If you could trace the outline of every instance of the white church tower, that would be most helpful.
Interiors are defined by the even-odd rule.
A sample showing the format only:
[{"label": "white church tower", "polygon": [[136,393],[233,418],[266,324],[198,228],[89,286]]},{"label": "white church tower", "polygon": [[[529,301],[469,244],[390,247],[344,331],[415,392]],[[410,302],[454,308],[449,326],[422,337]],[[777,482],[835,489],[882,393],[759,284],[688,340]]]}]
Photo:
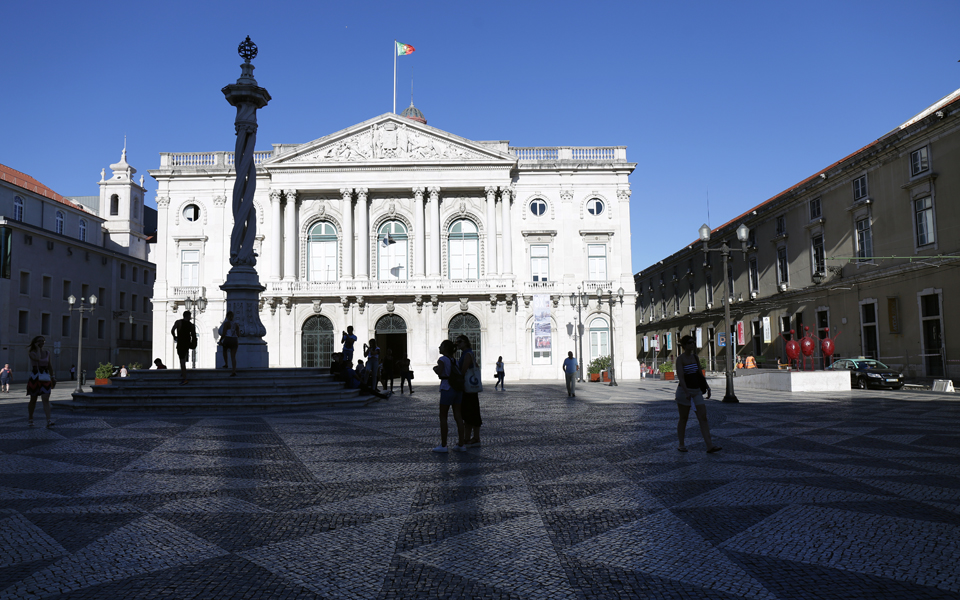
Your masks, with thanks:
[{"label": "white church tower", "polygon": [[147,260],[147,236],[143,234],[144,196],[146,190],[143,186],[143,175],[139,185],[132,179],[136,171],[126,160],[126,149],[124,145],[120,162],[110,165],[113,175],[109,180],[104,180],[104,171],[101,172],[99,214],[104,220],[105,247],[127,253],[131,256]]}]

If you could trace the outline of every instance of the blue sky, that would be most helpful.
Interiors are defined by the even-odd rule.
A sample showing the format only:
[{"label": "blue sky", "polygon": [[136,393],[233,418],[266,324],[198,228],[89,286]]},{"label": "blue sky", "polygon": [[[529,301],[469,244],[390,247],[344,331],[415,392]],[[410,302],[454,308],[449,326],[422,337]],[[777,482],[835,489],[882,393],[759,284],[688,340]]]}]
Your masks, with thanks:
[{"label": "blue sky", "polygon": [[[634,273],[695,239],[710,202],[710,224],[717,226],[886,133],[960,85],[959,1],[895,2],[536,2],[527,0],[471,2],[170,2],[23,2],[6,4],[0,53],[4,58],[0,162],[29,174],[63,195],[95,195],[101,169],[117,160],[126,134],[129,162],[143,174],[159,166],[159,152],[232,150],[234,112],[219,90],[240,75],[236,45],[248,34],[260,48],[255,75],[274,99],[259,115],[258,150],[273,143],[305,143],[391,110],[393,39],[415,46],[415,54],[398,58],[398,111],[408,105],[411,68],[415,81],[415,101],[433,126],[475,140],[509,140],[515,146],[624,145],[637,170],[631,175]],[[150,203],[157,183],[147,177]]]}]

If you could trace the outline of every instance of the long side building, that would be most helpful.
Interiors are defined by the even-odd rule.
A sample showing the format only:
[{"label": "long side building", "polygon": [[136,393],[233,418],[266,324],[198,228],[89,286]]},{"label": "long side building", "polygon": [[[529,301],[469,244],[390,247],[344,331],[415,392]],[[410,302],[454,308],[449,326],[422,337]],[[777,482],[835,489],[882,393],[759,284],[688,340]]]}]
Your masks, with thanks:
[{"label": "long side building", "polygon": [[[876,358],[914,378],[960,378],[960,325],[948,306],[960,299],[960,239],[950,233],[960,220],[960,89],[873,142],[712,231],[711,246],[725,240],[739,250],[735,229],[742,223],[750,229],[746,261],[735,251],[729,264],[730,288],[724,291],[719,257],[715,252],[705,256],[692,228],[690,245],[636,273],[638,359],[659,360],[677,352],[676,339],[683,334],[700,334],[702,353],[719,370],[731,345],[719,346],[718,334],[723,331],[723,303],[729,300],[734,322],[732,334],[738,356],[754,355],[762,364],[773,365],[778,357],[785,361],[785,340],[794,332],[812,331],[818,338],[834,337],[838,356]],[[825,364],[817,346],[817,369]]]},{"label": "long side building", "polygon": [[[421,112],[412,106],[401,115],[389,113],[304,144],[278,144],[257,154],[257,269],[262,283],[261,318],[266,328],[271,367],[327,366],[349,324],[361,342],[374,338],[396,358],[409,357],[417,377],[431,379],[440,340],[464,333],[472,340],[486,377],[492,377],[498,356],[503,358],[508,378],[561,379],[562,358],[575,349],[578,316],[569,299],[578,290],[591,296],[588,308],[582,310],[584,361],[614,352],[623,377],[636,377],[635,318],[630,247],[630,174],[634,169],[623,147],[552,147],[516,148],[503,141],[477,142],[428,126]],[[160,168],[149,172],[159,183],[155,331],[167,333],[188,303],[205,308],[196,315],[200,337],[196,366],[214,367],[218,327],[226,311],[221,286],[228,270],[229,237],[233,224],[231,205],[235,174],[232,152],[162,153]],[[154,337],[154,354],[173,362],[175,350],[169,334]],[[534,306],[541,306],[539,326],[534,327]],[[597,290],[605,299],[598,308]]]}]

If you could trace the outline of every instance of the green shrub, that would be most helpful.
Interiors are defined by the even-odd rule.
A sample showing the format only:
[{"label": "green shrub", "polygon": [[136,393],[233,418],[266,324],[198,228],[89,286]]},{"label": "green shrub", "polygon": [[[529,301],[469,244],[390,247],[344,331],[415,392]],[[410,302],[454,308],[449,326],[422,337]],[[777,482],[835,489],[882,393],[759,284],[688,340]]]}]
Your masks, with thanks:
[{"label": "green shrub", "polygon": [[141,363],[137,362],[130,363],[129,370],[135,370],[142,369],[143,367]]},{"label": "green shrub", "polygon": [[588,374],[598,374],[602,371],[608,370],[610,366],[611,362],[610,356],[600,356],[593,360],[588,365]]},{"label": "green shrub", "polygon": [[114,366],[110,362],[106,363],[100,363],[98,367],[95,372],[96,378],[101,379],[107,379],[111,377],[113,372]]},{"label": "green shrub", "polygon": [[671,362],[663,362],[658,367],[660,373],[674,372],[674,364]]}]

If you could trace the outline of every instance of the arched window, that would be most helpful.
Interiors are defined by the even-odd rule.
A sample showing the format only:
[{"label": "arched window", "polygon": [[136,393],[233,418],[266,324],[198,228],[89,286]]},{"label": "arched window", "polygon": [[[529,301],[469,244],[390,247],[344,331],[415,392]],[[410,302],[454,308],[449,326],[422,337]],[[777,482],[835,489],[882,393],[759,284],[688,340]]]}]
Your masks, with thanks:
[{"label": "arched window", "polygon": [[332,223],[323,221],[316,224],[310,229],[307,237],[308,253],[308,281],[336,281],[338,277],[338,244],[336,227]]},{"label": "arched window", "polygon": [[450,226],[448,239],[448,278],[454,280],[463,279],[479,279],[479,238],[477,226],[470,220],[458,220]]},{"label": "arched window", "polygon": [[406,280],[408,276],[408,267],[407,263],[408,251],[408,244],[407,231],[404,225],[398,221],[388,221],[381,226],[378,233],[378,280]]},{"label": "arched window", "polygon": [[[454,342],[460,335],[464,335],[470,340],[477,365],[481,365],[481,328],[479,320],[474,315],[467,313],[461,313],[454,316],[450,321],[448,325],[448,338]],[[459,350],[456,357],[459,358]]]},{"label": "arched window", "polygon": [[81,219],[79,223],[79,241],[86,241],[86,234],[87,224],[85,220]]},{"label": "arched window", "polygon": [[22,221],[23,219],[24,203],[22,197],[16,196],[14,203],[14,213],[13,218],[17,221]]},{"label": "arched window", "polygon": [[302,328],[302,343],[301,366],[313,368],[322,367],[329,367],[334,347],[334,328],[330,319],[322,315],[316,315],[307,319]]},{"label": "arched window", "polygon": [[56,215],[55,226],[55,230],[57,234],[63,234],[64,216],[63,212],[57,210]]},{"label": "arched window", "polygon": [[119,198],[117,194],[112,194],[110,200],[110,215],[115,216],[119,214]]},{"label": "arched window", "polygon": [[608,321],[603,317],[596,317],[590,322],[589,329],[590,351],[590,360],[603,356],[610,356],[609,337],[609,328]]}]

